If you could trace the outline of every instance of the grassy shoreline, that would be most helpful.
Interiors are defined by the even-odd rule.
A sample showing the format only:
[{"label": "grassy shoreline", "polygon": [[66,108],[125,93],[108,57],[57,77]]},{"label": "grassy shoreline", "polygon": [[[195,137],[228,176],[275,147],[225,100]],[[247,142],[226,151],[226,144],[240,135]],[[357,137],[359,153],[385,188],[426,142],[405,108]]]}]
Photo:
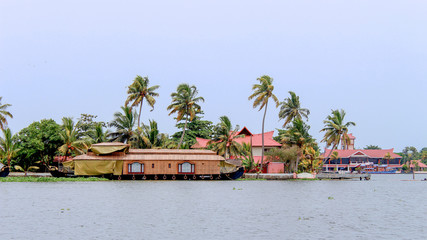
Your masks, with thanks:
[{"label": "grassy shoreline", "polygon": [[69,178],[65,178],[45,177],[36,177],[28,176],[26,177],[8,177],[0,178],[0,183],[3,182],[86,182],[105,181],[109,181],[108,179],[102,178],[92,177],[84,178],[86,177]]}]

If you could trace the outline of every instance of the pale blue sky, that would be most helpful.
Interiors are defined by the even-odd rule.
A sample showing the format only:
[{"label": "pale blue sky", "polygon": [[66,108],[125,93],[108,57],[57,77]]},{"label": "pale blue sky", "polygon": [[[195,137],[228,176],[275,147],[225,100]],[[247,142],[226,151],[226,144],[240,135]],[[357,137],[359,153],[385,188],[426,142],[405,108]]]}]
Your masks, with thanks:
[{"label": "pale blue sky", "polygon": [[[9,109],[15,116],[8,124],[15,133],[32,122],[51,117],[59,123],[64,116],[78,118],[82,112],[98,115],[98,120],[109,121],[125,102],[126,88],[137,75],[148,76],[152,84],[160,85],[160,95],[153,113],[145,105],[142,120],[156,119],[162,132],[172,133],[176,131],[175,122],[165,109],[171,102],[170,94],[181,83],[195,84],[206,101],[202,106],[207,120],[217,123],[220,115],[228,115],[234,124],[247,127],[254,133],[261,132],[262,113],[252,108],[252,103],[247,100],[257,77],[267,74],[274,78],[275,93],[281,101],[289,95],[288,91],[295,91],[299,96],[303,106],[311,110],[310,121],[312,135],[320,141],[323,121],[332,109],[343,108],[347,113],[347,120],[358,124],[350,130],[356,137],[356,147],[372,144],[401,151],[405,146],[426,147],[427,130],[425,109],[427,80],[427,1],[360,0],[238,1],[85,1],[1,0],[0,5],[0,95],[4,102],[14,105]],[[273,130],[282,126],[277,116],[279,110],[270,105],[265,130]]]}]

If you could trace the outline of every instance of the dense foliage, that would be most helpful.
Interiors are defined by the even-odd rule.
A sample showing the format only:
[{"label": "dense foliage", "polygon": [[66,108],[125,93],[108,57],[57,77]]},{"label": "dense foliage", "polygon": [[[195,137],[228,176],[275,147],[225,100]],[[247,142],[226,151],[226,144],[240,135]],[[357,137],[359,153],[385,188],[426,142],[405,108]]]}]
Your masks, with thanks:
[{"label": "dense foliage", "polygon": [[63,143],[61,136],[60,137],[61,126],[57,124],[54,120],[50,119],[45,119],[37,122],[34,122],[27,127],[21,130],[16,136],[16,141],[19,146],[20,150],[17,155],[14,164],[25,166],[37,165],[36,162],[44,163],[42,164],[47,165],[52,164],[53,157],[58,154],[58,149]]}]

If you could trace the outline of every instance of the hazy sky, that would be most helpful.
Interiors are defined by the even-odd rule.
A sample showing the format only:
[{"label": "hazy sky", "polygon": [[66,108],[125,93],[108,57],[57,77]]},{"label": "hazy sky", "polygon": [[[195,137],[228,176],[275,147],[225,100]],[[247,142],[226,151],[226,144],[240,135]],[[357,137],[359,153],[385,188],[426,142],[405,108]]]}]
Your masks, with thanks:
[{"label": "hazy sky", "polygon": [[[300,97],[302,106],[310,109],[311,134],[319,141],[322,137],[323,120],[334,109],[343,108],[347,113],[346,120],[356,122],[357,126],[350,130],[356,137],[356,148],[372,144],[401,151],[405,146],[426,147],[427,127],[425,106],[427,98],[427,1],[361,0],[235,1],[231,0],[199,1],[100,1],[74,0],[66,1],[0,0],[0,95],[4,102],[14,105],[9,109],[15,117],[8,122],[14,134],[34,121],[50,117],[60,123],[63,116],[78,118],[82,112],[97,115],[97,120],[111,121],[114,113],[125,103],[127,87],[137,75],[148,76],[152,84],[160,85],[159,96],[153,112],[144,104],[143,121],[154,119],[158,122],[160,130],[170,134],[176,131],[174,118],[165,110],[171,101],[170,95],[180,83],[195,84],[206,101],[202,106],[206,119],[217,123],[220,116],[228,115],[233,123],[248,127],[254,133],[261,132],[262,113],[253,108],[248,98],[257,77],[267,74],[274,78],[274,92],[281,101],[289,96],[288,91],[295,91]],[[283,125],[278,119],[278,110],[270,104],[266,124],[266,130],[275,130]]]}]

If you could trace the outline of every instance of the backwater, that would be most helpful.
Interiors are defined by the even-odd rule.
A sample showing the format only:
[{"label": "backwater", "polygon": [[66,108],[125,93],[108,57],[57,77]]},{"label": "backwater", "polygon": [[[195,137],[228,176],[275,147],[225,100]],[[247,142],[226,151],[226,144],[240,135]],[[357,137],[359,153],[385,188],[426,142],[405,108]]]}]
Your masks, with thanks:
[{"label": "backwater", "polygon": [[[0,239],[223,239],[227,238],[236,239],[426,239],[427,213],[427,181],[412,181],[412,175],[404,174],[393,175],[373,175],[370,181],[329,180],[315,181],[122,181],[88,182],[24,183],[0,183]],[[427,175],[416,174],[416,180],[424,179]]]}]

